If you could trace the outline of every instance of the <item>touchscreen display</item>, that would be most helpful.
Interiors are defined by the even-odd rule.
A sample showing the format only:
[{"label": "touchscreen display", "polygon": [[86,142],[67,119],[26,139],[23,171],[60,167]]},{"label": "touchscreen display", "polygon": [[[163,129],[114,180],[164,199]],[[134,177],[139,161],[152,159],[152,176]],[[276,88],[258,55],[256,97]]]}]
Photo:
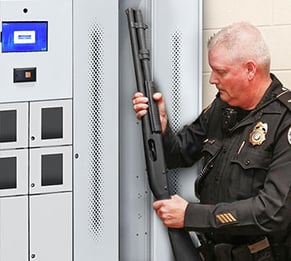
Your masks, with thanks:
[{"label": "touchscreen display", "polygon": [[2,43],[2,53],[9,52],[42,52],[48,50],[48,22],[17,22],[12,21],[8,22],[2,22],[2,33],[1,37]]}]

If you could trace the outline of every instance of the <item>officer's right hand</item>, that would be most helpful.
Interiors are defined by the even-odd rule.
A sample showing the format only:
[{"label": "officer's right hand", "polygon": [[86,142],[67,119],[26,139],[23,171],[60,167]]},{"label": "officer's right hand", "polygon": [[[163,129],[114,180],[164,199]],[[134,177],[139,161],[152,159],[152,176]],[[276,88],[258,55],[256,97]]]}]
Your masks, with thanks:
[{"label": "officer's right hand", "polygon": [[[147,114],[148,107],[148,98],[144,96],[141,92],[136,92],[132,98],[133,108],[136,114],[136,118],[140,120],[143,116]],[[166,131],[167,121],[167,116],[165,106],[165,102],[163,97],[161,93],[157,92],[158,93],[154,93],[153,98],[157,103],[158,105],[160,117],[162,132]]]},{"label": "officer's right hand", "polygon": [[141,92],[136,92],[132,98],[133,108],[136,114],[137,119],[141,120],[142,117],[147,114],[147,110],[149,106],[148,105],[148,98],[144,96]]}]

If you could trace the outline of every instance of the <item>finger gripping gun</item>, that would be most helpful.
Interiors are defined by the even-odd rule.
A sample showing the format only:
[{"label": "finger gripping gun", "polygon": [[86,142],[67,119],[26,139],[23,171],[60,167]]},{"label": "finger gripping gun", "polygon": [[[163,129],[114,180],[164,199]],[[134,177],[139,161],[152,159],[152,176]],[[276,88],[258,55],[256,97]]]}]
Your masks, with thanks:
[{"label": "finger gripping gun", "polygon": [[[157,103],[153,99],[153,95],[156,91],[151,75],[150,66],[150,51],[146,47],[146,40],[145,31],[147,28],[143,21],[142,11],[130,8],[126,9],[128,21],[128,25],[135,73],[137,86],[137,90],[149,98],[149,109],[147,114],[142,119],[142,131],[146,168],[150,188],[154,196],[158,200],[170,198],[167,181],[167,171],[164,156],[161,125]],[[201,259],[198,250],[195,248],[188,232],[183,229],[168,228],[168,232],[174,257],[176,261],[200,261]]]}]

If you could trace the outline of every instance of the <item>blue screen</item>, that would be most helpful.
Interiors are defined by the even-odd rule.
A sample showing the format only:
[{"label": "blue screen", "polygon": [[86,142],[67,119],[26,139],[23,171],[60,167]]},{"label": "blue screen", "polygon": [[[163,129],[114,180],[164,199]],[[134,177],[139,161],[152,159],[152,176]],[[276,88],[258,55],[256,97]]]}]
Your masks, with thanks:
[{"label": "blue screen", "polygon": [[42,52],[48,50],[48,22],[2,22],[2,53],[9,52]]}]

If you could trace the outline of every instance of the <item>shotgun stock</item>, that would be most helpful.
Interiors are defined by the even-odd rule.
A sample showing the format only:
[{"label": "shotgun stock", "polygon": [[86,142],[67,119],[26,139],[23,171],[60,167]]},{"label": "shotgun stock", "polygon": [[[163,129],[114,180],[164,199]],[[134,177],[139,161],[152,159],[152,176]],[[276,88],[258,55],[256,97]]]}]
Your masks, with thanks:
[{"label": "shotgun stock", "polygon": [[[145,31],[147,27],[143,22],[142,11],[129,8],[126,11],[128,20],[128,24],[132,53],[137,86],[137,90],[149,98],[149,109],[147,114],[142,119],[142,129],[145,159],[146,165],[146,170],[150,188],[156,200],[167,199],[171,196],[168,191],[167,176],[167,171],[164,156],[161,128],[158,107],[152,96],[156,92],[150,69],[150,54],[149,49],[146,48],[146,42]],[[188,232],[183,229],[168,228],[168,233],[174,257],[176,261],[200,261],[201,259],[198,251],[194,246],[191,238]]]}]

